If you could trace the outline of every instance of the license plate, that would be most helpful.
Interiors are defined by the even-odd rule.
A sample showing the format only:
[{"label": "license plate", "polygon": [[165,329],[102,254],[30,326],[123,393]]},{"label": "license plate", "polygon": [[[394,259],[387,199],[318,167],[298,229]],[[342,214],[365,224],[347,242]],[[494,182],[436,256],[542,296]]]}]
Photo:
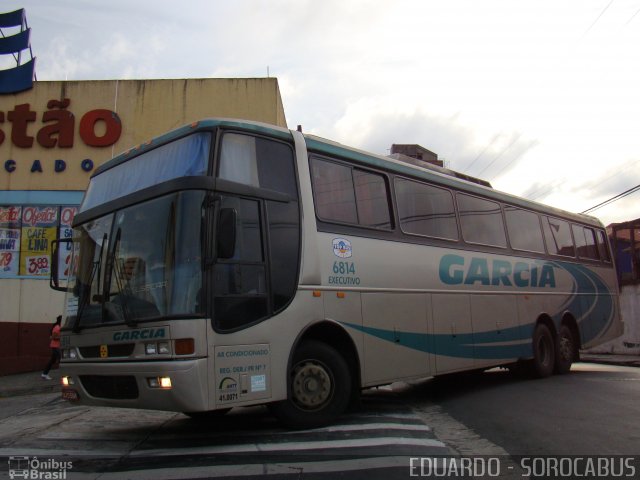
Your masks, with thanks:
[{"label": "license plate", "polygon": [[79,399],[79,395],[77,391],[70,389],[66,389],[62,390],[62,397],[64,400],[73,401],[78,401]]}]

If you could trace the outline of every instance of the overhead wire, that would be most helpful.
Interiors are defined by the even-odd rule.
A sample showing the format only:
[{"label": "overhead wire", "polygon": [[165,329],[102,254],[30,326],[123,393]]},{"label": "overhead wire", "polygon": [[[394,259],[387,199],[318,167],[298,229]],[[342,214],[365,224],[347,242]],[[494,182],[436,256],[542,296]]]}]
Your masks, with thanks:
[{"label": "overhead wire", "polygon": [[490,142],[485,146],[485,147],[469,165],[465,167],[465,169],[464,173],[469,174],[470,174],[470,170],[473,166],[484,154],[495,142],[499,137],[500,137],[501,133],[494,135]]},{"label": "overhead wire", "polygon": [[585,214],[596,210],[628,196],[640,190],[640,184],[627,190],[596,205],[581,212],[581,213]]},{"label": "overhead wire", "polygon": [[[503,173],[509,167],[523,156],[530,147],[527,147],[529,148],[523,150],[519,153],[516,155],[504,165],[503,165],[501,169],[489,179],[490,183],[492,181]],[[534,144],[536,143],[538,142],[534,142]]]},{"label": "overhead wire", "polygon": [[565,182],[565,179],[561,179],[563,180],[557,181],[550,185],[545,185],[535,191],[527,197],[530,200],[534,201],[544,196],[556,188],[560,185]]},{"label": "overhead wire", "polygon": [[518,134],[514,140],[507,146],[484,168],[475,176],[479,177],[500,158],[501,158],[503,154],[513,146],[519,139],[522,135],[523,134]]},{"label": "overhead wire", "polygon": [[600,13],[598,16],[585,32],[584,31],[583,37],[587,35],[590,31],[597,23],[604,14],[609,7],[610,7],[614,0],[611,0],[604,8]]},{"label": "overhead wire", "polygon": [[640,14],[640,9],[638,9],[629,19],[625,24],[624,26],[628,25],[638,14],[639,12]]}]

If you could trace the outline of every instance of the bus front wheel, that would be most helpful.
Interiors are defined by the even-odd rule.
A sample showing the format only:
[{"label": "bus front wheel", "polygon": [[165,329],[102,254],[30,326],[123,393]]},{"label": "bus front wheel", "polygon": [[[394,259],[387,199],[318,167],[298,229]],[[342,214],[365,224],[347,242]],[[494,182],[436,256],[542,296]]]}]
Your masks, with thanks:
[{"label": "bus front wheel", "polygon": [[351,393],[351,377],[349,367],[341,354],[332,347],[319,341],[310,340],[304,342],[299,346],[294,355],[291,369],[288,376],[288,382],[289,394],[287,400],[272,404],[271,409],[274,414],[282,423],[291,428],[312,428],[328,424],[333,421],[347,409]]},{"label": "bus front wheel", "polygon": [[533,353],[534,358],[530,361],[530,369],[533,376],[537,378],[542,378],[550,376],[553,373],[555,364],[555,347],[552,333],[546,325],[539,323],[534,330],[532,341]]}]

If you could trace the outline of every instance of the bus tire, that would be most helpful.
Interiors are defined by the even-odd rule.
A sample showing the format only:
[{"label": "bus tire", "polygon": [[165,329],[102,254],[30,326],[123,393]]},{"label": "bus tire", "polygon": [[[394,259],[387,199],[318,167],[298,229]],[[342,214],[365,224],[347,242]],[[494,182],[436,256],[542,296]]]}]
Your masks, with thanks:
[{"label": "bus tire", "polygon": [[569,372],[574,358],[576,354],[576,342],[573,333],[569,327],[563,324],[559,330],[555,345],[555,373],[560,374],[565,374]]},{"label": "bus tire", "polygon": [[322,342],[311,340],[303,342],[296,350],[288,377],[289,394],[287,399],[270,405],[271,412],[288,428],[312,428],[325,425],[333,421],[347,409],[351,396],[351,377],[349,368],[343,356],[332,347]]},{"label": "bus tire", "polygon": [[544,378],[549,376],[553,373],[555,365],[555,344],[550,330],[545,324],[539,323],[535,328],[532,340],[533,358],[530,362],[530,369],[531,375],[535,378]]}]

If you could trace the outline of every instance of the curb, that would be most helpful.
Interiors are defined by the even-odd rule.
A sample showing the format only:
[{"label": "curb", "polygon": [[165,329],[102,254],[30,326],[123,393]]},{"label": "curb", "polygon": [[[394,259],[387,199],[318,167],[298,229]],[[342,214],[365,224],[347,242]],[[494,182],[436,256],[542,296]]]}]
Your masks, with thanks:
[{"label": "curb", "polygon": [[640,359],[619,359],[603,357],[595,357],[581,356],[580,362],[589,363],[597,363],[601,364],[623,366],[636,367],[640,367]]}]

